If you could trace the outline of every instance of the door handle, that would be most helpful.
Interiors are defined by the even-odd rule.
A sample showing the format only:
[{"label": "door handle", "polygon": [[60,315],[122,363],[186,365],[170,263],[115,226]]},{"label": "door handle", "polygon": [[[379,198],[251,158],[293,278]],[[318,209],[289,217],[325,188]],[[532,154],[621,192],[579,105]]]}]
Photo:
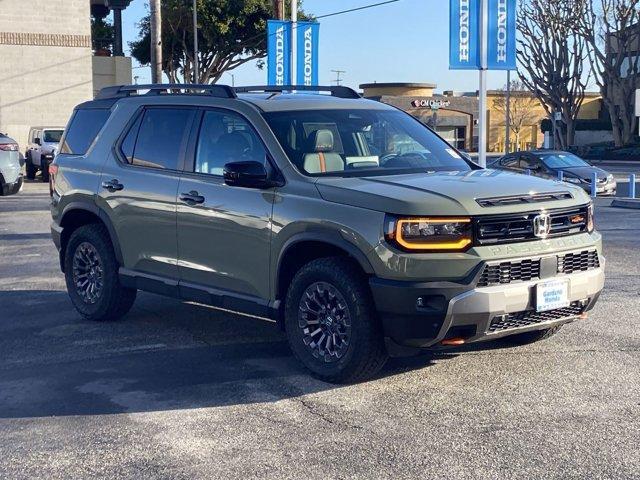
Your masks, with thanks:
[{"label": "door handle", "polygon": [[182,193],[179,198],[182,201],[190,205],[199,204],[204,203],[205,199],[204,197],[200,195],[197,191],[193,190],[187,193]]},{"label": "door handle", "polygon": [[106,189],[111,192],[119,191],[124,189],[124,185],[120,183],[117,179],[111,179],[113,180],[109,181],[102,182],[102,188]]}]

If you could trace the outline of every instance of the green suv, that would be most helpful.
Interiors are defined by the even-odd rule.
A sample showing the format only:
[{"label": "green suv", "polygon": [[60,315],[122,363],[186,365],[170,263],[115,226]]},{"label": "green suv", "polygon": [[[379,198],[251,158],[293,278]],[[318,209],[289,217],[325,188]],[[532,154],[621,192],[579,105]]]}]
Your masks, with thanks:
[{"label": "green suv", "polygon": [[477,167],[415,118],[390,106],[363,98],[346,87],[231,87],[219,85],[138,85],[104,88],[95,100],[76,106],[52,168],[52,233],[72,303],[84,318],[104,321],[121,317],[132,307],[138,289],[272,320],[285,331],[293,353],[315,375],[327,381],[350,382],[372,377],[391,355],[407,354],[426,348],[436,349],[504,337],[519,344],[553,335],[564,323],[587,316],[604,286],[604,266],[600,234],[594,230],[593,207],[583,189],[566,183]]}]

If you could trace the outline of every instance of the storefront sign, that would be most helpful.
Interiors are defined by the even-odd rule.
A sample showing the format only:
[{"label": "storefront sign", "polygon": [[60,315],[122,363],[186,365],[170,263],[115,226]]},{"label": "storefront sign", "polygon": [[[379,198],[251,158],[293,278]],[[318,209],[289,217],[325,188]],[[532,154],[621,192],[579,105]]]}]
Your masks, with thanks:
[{"label": "storefront sign", "polygon": [[480,17],[479,13],[480,0],[450,0],[450,39],[449,62],[450,69],[478,69],[480,66],[480,42],[479,27]]},{"label": "storefront sign", "polygon": [[291,84],[290,57],[291,23],[285,21],[269,20],[267,23],[267,59],[268,85],[287,85]]},{"label": "storefront sign", "polygon": [[319,29],[319,23],[315,22],[298,22],[296,27],[297,33],[297,84],[310,86],[313,85],[318,85],[318,51]]},{"label": "storefront sign", "polygon": [[451,105],[449,100],[429,99],[421,99],[419,100],[415,100],[411,102],[411,105],[416,108],[431,108],[432,110],[436,110],[441,108],[445,108]]}]

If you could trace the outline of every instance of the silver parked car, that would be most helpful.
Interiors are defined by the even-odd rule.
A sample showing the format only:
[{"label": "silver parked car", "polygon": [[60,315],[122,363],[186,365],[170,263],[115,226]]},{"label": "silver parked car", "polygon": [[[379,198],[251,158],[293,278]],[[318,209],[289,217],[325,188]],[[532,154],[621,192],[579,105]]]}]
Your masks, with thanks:
[{"label": "silver parked car", "polygon": [[22,168],[18,146],[17,142],[7,135],[0,133],[0,195],[8,195],[17,193],[21,190],[23,183]]}]

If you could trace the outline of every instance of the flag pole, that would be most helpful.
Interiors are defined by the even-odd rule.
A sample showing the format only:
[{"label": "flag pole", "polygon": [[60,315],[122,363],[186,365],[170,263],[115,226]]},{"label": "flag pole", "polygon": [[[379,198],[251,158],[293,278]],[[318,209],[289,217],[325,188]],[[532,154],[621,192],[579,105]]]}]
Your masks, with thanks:
[{"label": "flag pole", "polygon": [[297,57],[297,26],[298,4],[298,0],[291,0],[291,47],[291,84],[296,86],[297,82],[297,63],[296,65]]},{"label": "flag pole", "polygon": [[481,64],[479,72],[479,127],[478,150],[478,162],[482,169],[486,167],[487,128],[487,61],[488,57],[487,46],[487,27],[488,23],[487,0],[480,0],[480,12],[481,16],[480,29],[480,56]]}]

